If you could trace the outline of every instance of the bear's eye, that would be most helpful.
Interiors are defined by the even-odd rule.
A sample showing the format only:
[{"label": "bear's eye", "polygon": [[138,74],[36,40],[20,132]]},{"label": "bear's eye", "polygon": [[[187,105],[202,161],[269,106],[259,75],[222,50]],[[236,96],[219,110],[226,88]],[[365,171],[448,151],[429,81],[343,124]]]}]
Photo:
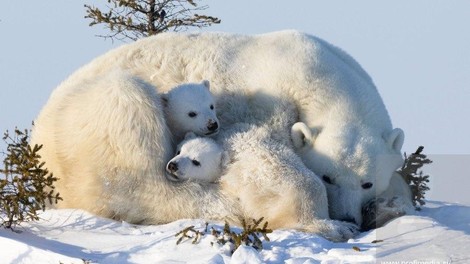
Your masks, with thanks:
[{"label": "bear's eye", "polygon": [[322,176],[324,177],[322,177],[325,182],[329,184],[333,184],[333,182],[329,176],[325,175]]},{"label": "bear's eye", "polygon": [[189,117],[193,118],[197,116],[197,113],[195,112],[189,112],[188,115]]},{"label": "bear's eye", "polygon": [[364,189],[370,189],[373,185],[373,183],[369,182],[365,183],[362,185],[363,190]]},{"label": "bear's eye", "polygon": [[210,109],[213,110],[214,109],[214,105],[210,105]]},{"label": "bear's eye", "polygon": [[179,151],[177,151],[176,155],[180,155],[181,152]]},{"label": "bear's eye", "polygon": [[200,166],[200,162],[196,160],[192,160],[192,163],[196,166]]}]

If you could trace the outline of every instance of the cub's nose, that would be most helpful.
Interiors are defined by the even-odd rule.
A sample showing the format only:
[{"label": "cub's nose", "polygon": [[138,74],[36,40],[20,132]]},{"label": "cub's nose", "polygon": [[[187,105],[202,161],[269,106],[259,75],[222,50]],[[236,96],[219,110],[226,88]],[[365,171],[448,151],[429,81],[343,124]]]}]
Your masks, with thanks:
[{"label": "cub's nose", "polygon": [[178,166],[177,163],[173,162],[169,162],[167,166],[167,170],[172,173],[176,172],[178,170]]},{"label": "cub's nose", "polygon": [[218,128],[219,127],[217,122],[210,122],[208,126],[207,127],[209,131],[216,131]]}]

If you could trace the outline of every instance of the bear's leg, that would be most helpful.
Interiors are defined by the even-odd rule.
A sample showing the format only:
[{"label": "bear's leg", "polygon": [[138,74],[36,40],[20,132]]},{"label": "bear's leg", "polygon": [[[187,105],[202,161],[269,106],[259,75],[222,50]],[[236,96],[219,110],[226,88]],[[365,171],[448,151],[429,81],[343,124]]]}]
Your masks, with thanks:
[{"label": "bear's leg", "polygon": [[384,224],[393,219],[403,215],[413,213],[413,208],[411,190],[404,180],[398,173],[394,173],[390,181],[389,188],[384,192],[376,197],[375,197],[365,204],[362,209],[363,218],[363,222],[361,229],[365,231],[383,226]]}]

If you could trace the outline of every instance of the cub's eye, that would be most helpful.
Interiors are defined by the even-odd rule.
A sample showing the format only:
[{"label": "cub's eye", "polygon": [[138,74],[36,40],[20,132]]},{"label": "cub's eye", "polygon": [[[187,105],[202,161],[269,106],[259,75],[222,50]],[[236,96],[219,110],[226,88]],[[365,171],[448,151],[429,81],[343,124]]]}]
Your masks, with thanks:
[{"label": "cub's eye", "polygon": [[196,160],[192,160],[192,163],[196,166],[200,166],[200,162]]},{"label": "cub's eye", "polygon": [[373,183],[369,182],[365,183],[362,185],[363,190],[364,189],[370,189],[373,185]]},{"label": "cub's eye", "polygon": [[214,109],[214,105],[210,105],[210,109],[213,110]]},{"label": "cub's eye", "polygon": [[329,184],[333,184],[333,183],[330,177],[326,175],[322,175],[324,176],[322,177],[325,182]]},{"label": "cub's eye", "polygon": [[179,151],[177,151],[176,155],[180,155],[181,152]]},{"label": "cub's eye", "polygon": [[197,113],[193,112],[189,112],[188,115],[189,117],[193,118],[197,116]]}]

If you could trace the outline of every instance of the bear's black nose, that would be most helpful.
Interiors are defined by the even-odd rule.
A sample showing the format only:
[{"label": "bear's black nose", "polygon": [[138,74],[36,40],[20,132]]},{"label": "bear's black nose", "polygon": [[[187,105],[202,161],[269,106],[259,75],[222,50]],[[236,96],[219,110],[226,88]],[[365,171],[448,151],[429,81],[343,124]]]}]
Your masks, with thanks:
[{"label": "bear's black nose", "polygon": [[210,124],[206,127],[210,130],[208,131],[214,131],[218,129],[218,123],[216,122],[211,122],[213,123],[208,123]]},{"label": "bear's black nose", "polygon": [[169,162],[171,163],[168,163],[167,168],[169,171],[173,173],[177,171],[178,169],[177,163],[173,162]]}]

